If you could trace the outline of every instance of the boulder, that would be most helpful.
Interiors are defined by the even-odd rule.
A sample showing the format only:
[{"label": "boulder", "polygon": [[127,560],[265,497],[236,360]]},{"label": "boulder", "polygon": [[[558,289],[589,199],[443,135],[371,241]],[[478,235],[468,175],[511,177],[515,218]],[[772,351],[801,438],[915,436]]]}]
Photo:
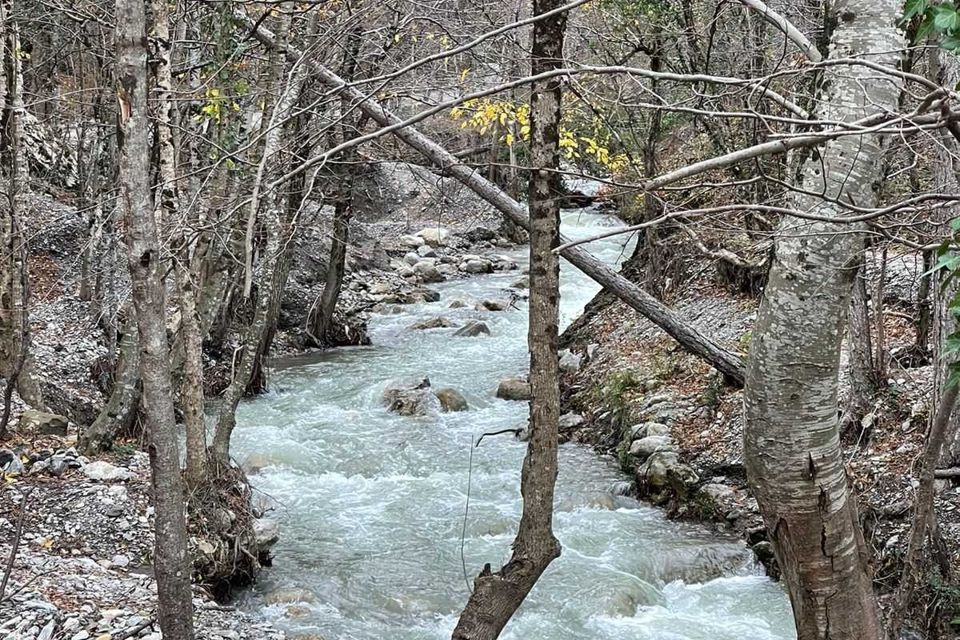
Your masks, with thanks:
[{"label": "boulder", "polygon": [[470,259],[472,260],[467,260],[461,263],[459,267],[461,271],[472,274],[479,274],[490,273],[492,270],[492,264],[488,261],[480,259]]},{"label": "boulder", "polygon": [[445,278],[439,271],[434,263],[428,260],[422,260],[413,265],[413,271],[423,282],[430,283],[442,282]]},{"label": "boulder", "polygon": [[490,335],[490,329],[484,322],[478,321],[470,321],[454,333],[455,336],[470,337],[476,337],[482,335]]},{"label": "boulder", "polygon": [[571,429],[581,426],[585,421],[584,417],[577,413],[569,412],[559,416],[558,426],[560,430]]},{"label": "boulder", "polygon": [[39,411],[31,409],[23,410],[20,420],[20,425],[21,429],[44,435],[53,435],[63,437],[67,435],[68,419],[61,415]]},{"label": "boulder", "polygon": [[435,247],[445,245],[450,233],[441,227],[437,227],[427,227],[416,233],[415,235],[419,237],[428,245]]},{"label": "boulder", "polygon": [[94,461],[83,467],[83,472],[89,479],[97,481],[119,481],[128,480],[134,477],[134,474],[125,468],[116,466],[104,461]]},{"label": "boulder", "polygon": [[12,474],[23,474],[25,470],[24,466],[19,457],[16,453],[8,449],[0,449],[0,471]]},{"label": "boulder", "polygon": [[437,254],[434,248],[429,245],[425,244],[418,247],[416,252],[420,257],[427,258],[436,258]]},{"label": "boulder", "polygon": [[416,235],[403,235],[398,238],[400,244],[406,247],[416,249],[425,244],[424,238]]},{"label": "boulder", "polygon": [[436,391],[435,394],[440,403],[442,411],[447,412],[456,412],[463,411],[468,409],[468,403],[462,394],[458,391],[452,388],[444,388]]},{"label": "boulder", "polygon": [[279,540],[280,530],[279,525],[276,521],[266,518],[258,518],[253,521],[253,529],[255,540],[258,550],[262,551],[271,547]]},{"label": "boulder", "polygon": [[644,422],[633,426],[630,430],[631,440],[635,440],[651,436],[670,436],[670,427],[664,424],[656,422]]},{"label": "boulder", "polygon": [[413,302],[436,302],[440,300],[440,293],[431,289],[422,287],[414,290],[411,294],[411,298]]},{"label": "boulder", "polygon": [[460,308],[464,308],[468,305],[462,300],[457,299],[452,301],[447,308],[453,309]]},{"label": "boulder", "polygon": [[483,300],[478,306],[478,310],[498,311],[502,311],[508,308],[510,304],[509,301],[501,300],[491,300]]},{"label": "boulder", "polygon": [[501,381],[498,386],[496,393],[496,397],[507,400],[516,401],[529,401],[531,398],[531,391],[529,382],[522,378],[508,378]]},{"label": "boulder", "polygon": [[568,373],[576,373],[581,368],[582,356],[574,353],[569,350],[565,350],[561,352],[559,360],[559,366],[562,371]]},{"label": "boulder", "polygon": [[632,441],[629,451],[630,455],[640,458],[645,459],[659,451],[676,451],[676,447],[668,436],[656,435],[652,435]]},{"label": "boulder", "polygon": [[678,454],[673,451],[656,451],[637,469],[637,478],[640,483],[645,485],[648,489],[656,491],[671,488],[678,493],[682,493],[688,488],[700,481],[697,474],[688,466],[679,462]]},{"label": "boulder", "polygon": [[412,266],[419,262],[421,258],[418,254],[413,252],[410,252],[404,255],[403,261],[408,265]]},{"label": "boulder", "polygon": [[440,401],[430,388],[430,382],[428,378],[407,379],[391,382],[383,392],[383,402],[388,410],[404,416],[421,416],[440,411]]},{"label": "boulder", "polygon": [[453,325],[446,317],[438,316],[433,318],[428,319],[417,322],[410,326],[409,329],[414,330],[422,330],[451,327]]},{"label": "boulder", "polygon": [[529,289],[529,276],[523,276],[514,282],[510,287],[517,289]]}]

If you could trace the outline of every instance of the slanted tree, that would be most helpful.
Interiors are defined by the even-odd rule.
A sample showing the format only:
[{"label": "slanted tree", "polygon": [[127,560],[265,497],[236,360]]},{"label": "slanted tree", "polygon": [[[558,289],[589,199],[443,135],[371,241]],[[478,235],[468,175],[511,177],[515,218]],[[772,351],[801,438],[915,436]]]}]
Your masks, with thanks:
[{"label": "slanted tree", "polygon": [[146,11],[144,0],[116,0],[117,92],[118,109],[117,132],[119,155],[119,208],[123,218],[132,291],[131,295],[137,318],[140,370],[143,387],[143,406],[151,465],[155,524],[154,569],[157,581],[159,621],[163,636],[169,640],[193,640],[192,601],[183,490],[175,417],[165,316],[165,288],[158,231],[151,187],[150,160],[151,156],[150,123],[147,101],[148,88]]}]

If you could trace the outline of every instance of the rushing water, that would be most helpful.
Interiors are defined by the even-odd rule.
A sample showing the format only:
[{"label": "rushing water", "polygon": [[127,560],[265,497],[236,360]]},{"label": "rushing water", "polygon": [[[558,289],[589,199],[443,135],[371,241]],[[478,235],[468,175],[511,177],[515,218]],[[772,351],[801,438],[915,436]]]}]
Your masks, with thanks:
[{"label": "rushing water", "polygon": [[[525,445],[506,435],[486,438],[478,449],[470,445],[479,434],[525,424],[526,404],[495,399],[499,379],[524,372],[527,365],[525,307],[503,312],[477,312],[470,303],[500,296],[521,274],[515,271],[441,284],[441,302],[408,307],[401,314],[377,316],[370,324],[373,347],[339,350],[283,368],[273,376],[274,392],[240,406],[234,451],[241,460],[254,454],[271,462],[254,480],[255,486],[276,503],[283,536],[275,549],[275,562],[243,603],[296,635],[318,634],[329,640],[438,640],[448,638],[468,594],[468,583],[486,561],[497,567],[507,558],[520,513],[519,472]],[[667,521],[660,511],[616,493],[624,478],[614,463],[579,445],[562,445],[555,528],[563,549],[501,637],[512,640],[657,639],[745,640],[794,637],[789,606],[781,588],[764,577],[741,542],[720,538],[701,527]],[[469,400],[470,411],[413,418],[389,414],[379,402],[388,381],[410,375],[428,375],[435,388],[454,386]],[[563,266],[562,293],[563,322],[572,320],[599,288],[567,264]],[[457,338],[453,328],[411,332],[413,322],[441,314],[458,324],[480,318],[492,328],[490,337]],[[609,218],[580,211],[564,215],[564,233],[570,237],[591,235],[616,222]],[[611,265],[623,257],[622,238],[590,246]],[[271,592],[303,589],[302,602],[271,602]],[[447,309],[455,298],[469,302],[463,309]],[[469,516],[463,518],[469,488]]]}]

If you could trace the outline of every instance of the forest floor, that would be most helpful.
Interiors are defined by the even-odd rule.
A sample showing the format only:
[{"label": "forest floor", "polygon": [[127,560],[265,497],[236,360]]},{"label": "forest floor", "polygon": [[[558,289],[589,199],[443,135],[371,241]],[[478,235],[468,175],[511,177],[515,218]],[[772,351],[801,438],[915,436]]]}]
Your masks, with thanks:
[{"label": "forest floor", "polygon": [[[621,302],[600,303],[564,336],[565,346],[582,355],[581,366],[565,374],[564,392],[567,409],[584,415],[584,424],[565,436],[617,454],[624,471],[635,476],[638,494],[665,506],[673,517],[700,520],[739,533],[775,577],[778,573],[755,500],[748,491],[742,458],[742,391],[727,386],[715,371],[678,347],[672,339]],[[873,552],[873,569],[879,592],[889,595],[899,582],[916,485],[912,471],[922,450],[929,409],[933,374],[931,365],[919,366],[897,355],[910,353],[916,337],[902,314],[892,313],[884,319],[889,368],[885,387],[878,395],[860,433],[842,443],[848,472],[857,493],[867,542]],[[682,318],[735,351],[747,350],[758,299],[730,292],[706,272],[666,299]],[[930,579],[912,614],[914,628],[926,637],[951,637],[949,621],[960,616],[960,587]],[[952,576],[960,575],[960,486],[937,480],[936,511],[945,548],[942,557],[952,564]],[[921,268],[907,255],[889,275],[886,303],[894,308],[909,308]],[[667,482],[657,479],[665,464]]]}]

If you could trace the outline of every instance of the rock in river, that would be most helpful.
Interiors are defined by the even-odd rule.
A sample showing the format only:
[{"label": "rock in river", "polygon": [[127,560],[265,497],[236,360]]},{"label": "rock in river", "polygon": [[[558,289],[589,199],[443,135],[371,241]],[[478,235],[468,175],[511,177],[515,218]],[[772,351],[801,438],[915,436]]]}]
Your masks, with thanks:
[{"label": "rock in river", "polygon": [[451,322],[448,319],[441,316],[436,317],[420,321],[415,323],[409,327],[412,330],[423,330],[439,328],[444,328],[453,326]]},{"label": "rock in river", "polygon": [[406,416],[421,416],[436,412],[440,409],[440,401],[430,388],[430,382],[428,378],[421,378],[417,379],[407,379],[391,382],[383,392],[383,402],[390,411]]},{"label": "rock in river", "polygon": [[458,391],[452,388],[444,388],[434,392],[437,397],[444,412],[457,412],[467,410],[468,406],[467,402],[463,395]]},{"label": "rock in river", "polygon": [[508,378],[501,381],[497,389],[496,396],[502,399],[520,401],[529,401],[531,398],[530,384],[524,378]]},{"label": "rock in river", "polygon": [[490,335],[490,329],[484,322],[476,321],[472,321],[458,329],[454,334],[455,336],[470,337],[476,337],[482,335]]}]

